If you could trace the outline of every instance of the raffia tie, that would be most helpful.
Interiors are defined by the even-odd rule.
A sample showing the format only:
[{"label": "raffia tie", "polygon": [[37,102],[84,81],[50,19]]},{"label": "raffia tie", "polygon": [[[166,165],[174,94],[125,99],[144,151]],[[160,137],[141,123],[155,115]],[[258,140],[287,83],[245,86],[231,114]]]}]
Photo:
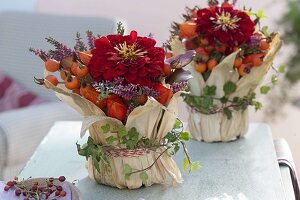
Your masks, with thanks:
[{"label": "raffia tie", "polygon": [[132,149],[134,150],[128,149],[111,149],[106,151],[107,156],[112,157],[136,157],[143,156],[150,153],[150,150],[145,148],[138,148],[136,149]]}]

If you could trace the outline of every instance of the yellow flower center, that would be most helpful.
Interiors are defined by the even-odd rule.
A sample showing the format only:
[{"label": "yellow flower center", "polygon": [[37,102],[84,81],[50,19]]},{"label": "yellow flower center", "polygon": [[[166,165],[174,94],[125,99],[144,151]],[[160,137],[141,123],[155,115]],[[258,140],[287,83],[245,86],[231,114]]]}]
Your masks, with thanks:
[{"label": "yellow flower center", "polygon": [[220,27],[223,31],[227,31],[229,29],[237,29],[239,27],[237,23],[237,21],[238,23],[241,19],[236,16],[230,16],[232,15],[228,12],[221,11],[223,12],[221,14],[216,14],[216,18],[215,25],[216,23],[215,29],[220,29]]},{"label": "yellow flower center", "polygon": [[141,51],[143,50],[137,48],[136,45],[127,45],[125,41],[123,44],[119,44],[118,46],[114,47],[118,52],[120,56],[124,59],[136,59],[138,57],[143,57],[146,53],[145,51]]}]

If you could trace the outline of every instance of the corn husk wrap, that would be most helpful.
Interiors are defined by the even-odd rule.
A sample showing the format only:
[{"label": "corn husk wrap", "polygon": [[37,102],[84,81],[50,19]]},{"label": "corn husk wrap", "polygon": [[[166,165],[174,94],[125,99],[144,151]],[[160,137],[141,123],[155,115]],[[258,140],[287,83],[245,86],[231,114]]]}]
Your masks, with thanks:
[{"label": "corn husk wrap", "polygon": [[[148,138],[154,138],[159,141],[170,131],[171,131],[178,115],[177,104],[177,100],[181,93],[179,92],[174,94],[167,107],[163,106],[153,98],[149,98],[145,105],[135,108],[129,115],[125,126],[128,131],[131,127],[135,127],[139,133],[140,137],[144,136]],[[93,165],[92,159],[89,158],[87,162],[87,167],[90,178],[98,183],[120,188],[136,189],[143,185],[141,178],[139,177],[139,173],[132,174],[129,179],[125,179],[125,175],[122,173],[124,164],[129,164],[133,169],[138,170],[147,168],[154,162],[161,152],[165,150],[164,148],[160,148],[155,151],[151,151],[143,155],[135,157],[114,157],[108,156],[108,158],[110,165],[106,165],[101,162],[99,163],[100,169],[100,174]],[[62,86],[56,87],[46,82],[47,86],[55,92],[59,99],[67,103],[80,113],[84,118],[82,123],[81,136],[83,136],[88,129],[89,133],[93,140],[104,145],[108,145],[105,139],[110,136],[116,136],[116,133],[103,133],[101,127],[102,126],[108,124],[115,127],[124,126],[121,121],[110,117],[107,117],[103,111],[94,104],[81,96],[71,92]],[[153,184],[165,184],[171,181],[172,184],[181,183],[182,179],[180,171],[175,162],[167,153],[164,153],[157,161],[151,169],[147,170],[148,178],[144,186],[150,186]],[[112,145],[118,148],[118,143],[116,140]]]},{"label": "corn husk wrap", "polygon": [[[255,91],[257,87],[261,84],[265,76],[270,68],[277,53],[282,45],[282,42],[278,33],[273,35],[269,50],[263,61],[262,65],[258,67],[253,67],[250,74],[246,75],[240,79],[238,72],[234,69],[233,64],[238,52],[234,52],[226,57],[226,58],[213,69],[208,79],[205,81],[202,75],[194,70],[193,63],[189,64],[187,68],[192,74],[194,78],[189,80],[190,90],[190,94],[196,96],[201,96],[204,87],[208,85],[210,86],[214,85],[217,87],[216,94],[216,98],[221,98],[224,94],[223,87],[226,82],[229,81],[236,83],[237,87],[236,91],[228,97],[231,101],[235,97],[243,97]],[[243,111],[232,111],[232,117],[229,121],[223,113],[218,113],[209,115],[194,111],[190,112],[188,122],[189,130],[193,138],[200,141],[211,142],[216,142],[220,141],[225,142],[233,140],[245,135],[248,129],[248,110]],[[171,43],[173,53],[176,55],[185,51],[181,42],[175,38]],[[216,101],[215,104],[220,103]]]}]

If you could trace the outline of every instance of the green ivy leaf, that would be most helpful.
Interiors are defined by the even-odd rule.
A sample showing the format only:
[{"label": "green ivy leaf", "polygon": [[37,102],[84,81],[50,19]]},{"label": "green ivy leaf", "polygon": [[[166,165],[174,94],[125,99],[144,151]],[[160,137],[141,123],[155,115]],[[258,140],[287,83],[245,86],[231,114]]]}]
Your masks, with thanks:
[{"label": "green ivy leaf", "polygon": [[178,144],[175,144],[174,151],[174,155],[178,152],[180,148]]},{"label": "green ivy leaf", "polygon": [[183,171],[186,171],[188,169],[189,163],[188,158],[185,157],[183,161]]},{"label": "green ivy leaf", "polygon": [[105,139],[108,144],[110,145],[114,143],[117,139],[117,138],[113,136],[110,136]]},{"label": "green ivy leaf", "polygon": [[111,125],[107,124],[103,126],[101,126],[101,128],[104,134],[109,132],[110,130],[110,126]]},{"label": "green ivy leaf", "polygon": [[254,101],[254,106],[256,111],[261,110],[263,106],[261,102],[256,101],[255,103]]},{"label": "green ivy leaf", "polygon": [[270,86],[262,86],[260,89],[261,94],[267,94],[270,90],[271,89]]},{"label": "green ivy leaf", "polygon": [[173,127],[175,129],[183,128],[181,127],[183,126],[182,122],[178,119],[177,118]]},{"label": "green ivy leaf", "polygon": [[280,65],[278,69],[279,72],[281,73],[285,73],[286,69],[286,66],[284,65]]},{"label": "green ivy leaf", "polygon": [[193,172],[199,169],[200,167],[200,162],[198,161],[194,161],[196,162],[192,162],[190,166],[190,172]]},{"label": "green ivy leaf", "polygon": [[220,99],[220,100],[222,104],[226,104],[228,102],[228,98],[224,96]]},{"label": "green ivy leaf", "polygon": [[126,129],[126,127],[122,127],[117,130],[119,138],[120,137],[121,138],[128,135],[128,133]]},{"label": "green ivy leaf", "polygon": [[278,77],[276,75],[272,75],[271,81],[274,86],[278,81]]},{"label": "green ivy leaf", "polygon": [[93,141],[92,137],[88,137],[87,145],[90,146],[94,145],[94,139]]},{"label": "green ivy leaf", "polygon": [[94,157],[92,158],[93,164],[93,165],[100,174],[100,172],[99,161]]},{"label": "green ivy leaf", "polygon": [[143,184],[145,184],[148,179],[148,173],[147,175],[146,171],[142,171],[139,175],[141,180],[142,180]]},{"label": "green ivy leaf", "polygon": [[216,88],[217,90],[216,86],[212,85],[214,86],[208,86],[208,85],[204,87],[203,91],[204,95],[209,96],[215,96],[216,94]]},{"label": "green ivy leaf", "polygon": [[132,171],[132,167],[128,164],[124,164],[123,167],[123,171],[121,172],[125,175],[125,179],[128,180],[130,177],[130,175]]},{"label": "green ivy leaf", "polygon": [[228,108],[224,108],[223,112],[227,117],[228,121],[229,120],[232,118],[232,111]]},{"label": "green ivy leaf", "polygon": [[225,83],[223,87],[223,90],[225,94],[225,96],[227,96],[235,92],[237,88],[236,84],[234,83],[235,82],[229,81]]},{"label": "green ivy leaf", "polygon": [[181,132],[180,135],[180,139],[186,141],[188,141],[190,139],[189,134],[188,132]]}]

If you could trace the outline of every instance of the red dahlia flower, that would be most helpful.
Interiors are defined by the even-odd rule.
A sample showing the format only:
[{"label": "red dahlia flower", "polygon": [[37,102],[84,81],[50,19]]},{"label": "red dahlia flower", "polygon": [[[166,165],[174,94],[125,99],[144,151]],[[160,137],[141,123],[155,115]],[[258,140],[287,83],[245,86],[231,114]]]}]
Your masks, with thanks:
[{"label": "red dahlia flower", "polygon": [[234,7],[222,7],[214,6],[212,7],[198,10],[197,15],[197,19],[196,21],[198,26],[197,30],[199,34],[204,34],[208,38],[211,43],[216,40],[222,43],[228,44],[229,46],[238,45],[248,40],[255,30],[255,24],[245,12],[238,10],[232,8]]},{"label": "red dahlia flower", "polygon": [[109,35],[95,40],[95,49],[91,50],[92,57],[88,65],[89,71],[94,80],[97,81],[105,80],[112,81],[116,78],[123,77],[125,83],[139,84],[145,86],[153,86],[154,80],[162,74],[163,74],[164,60],[164,49],[157,47],[155,47],[156,41],[151,38],[145,37],[138,37],[137,32],[133,31],[128,35]]}]

